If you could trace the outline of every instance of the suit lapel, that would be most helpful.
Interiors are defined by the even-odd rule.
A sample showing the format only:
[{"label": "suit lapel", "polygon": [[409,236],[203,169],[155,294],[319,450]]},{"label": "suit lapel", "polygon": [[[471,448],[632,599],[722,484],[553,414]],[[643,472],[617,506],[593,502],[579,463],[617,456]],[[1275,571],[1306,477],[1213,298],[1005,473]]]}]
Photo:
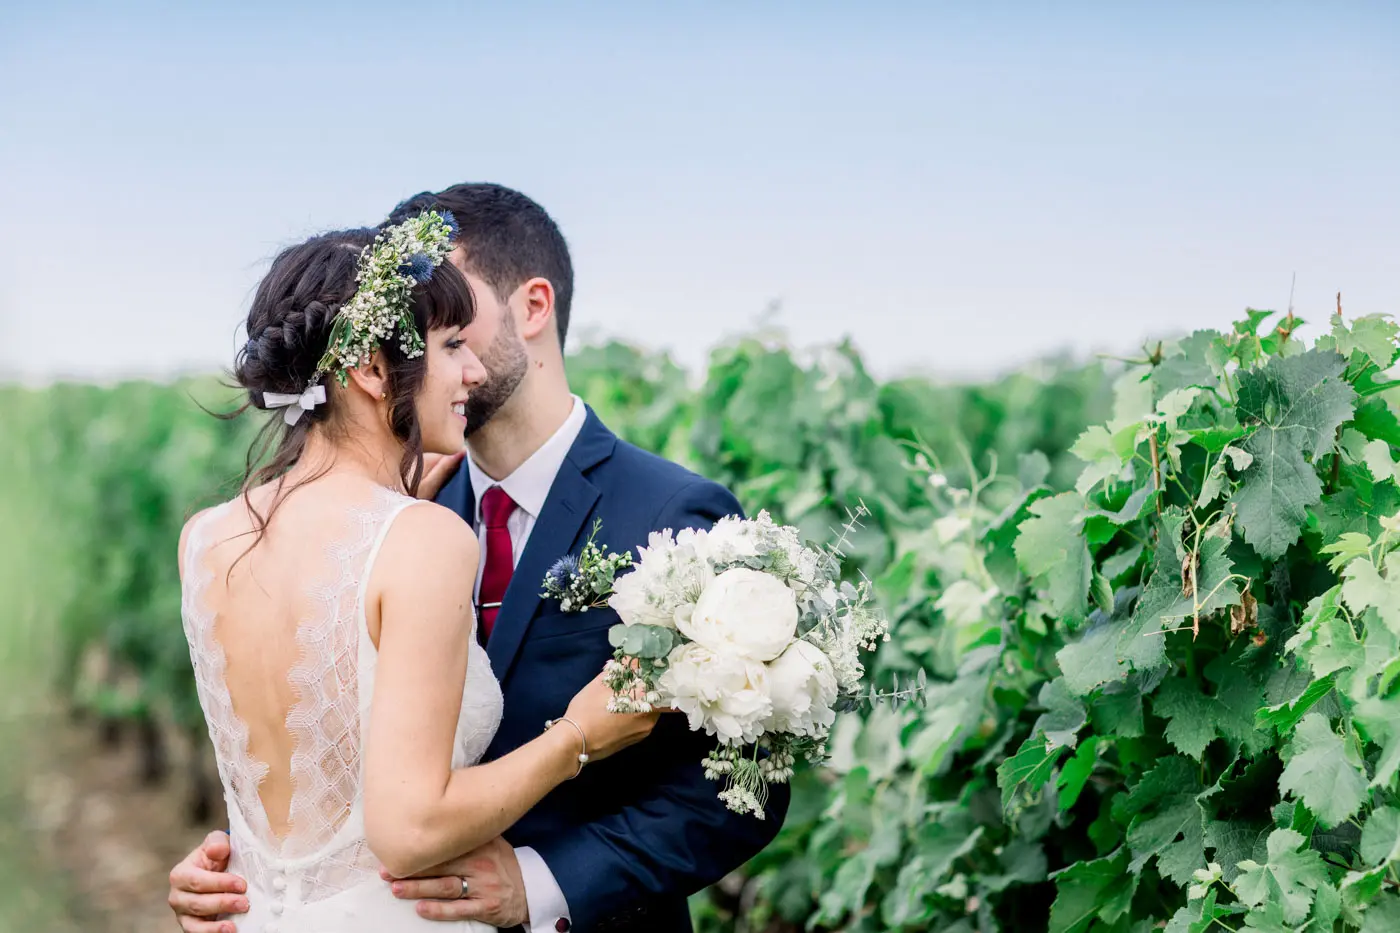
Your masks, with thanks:
[{"label": "suit lapel", "polygon": [[471,527],[475,528],[475,497],[470,478],[470,471],[464,460],[454,475],[439,492],[435,501],[459,514]]},{"label": "suit lapel", "polygon": [[600,495],[600,491],[587,476],[587,472],[611,454],[617,439],[589,408],[586,422],[555,478],[513,574],[489,641],[487,650],[496,676],[504,682],[539,606],[544,576],[554,562],[572,551],[585,531],[585,523]]}]

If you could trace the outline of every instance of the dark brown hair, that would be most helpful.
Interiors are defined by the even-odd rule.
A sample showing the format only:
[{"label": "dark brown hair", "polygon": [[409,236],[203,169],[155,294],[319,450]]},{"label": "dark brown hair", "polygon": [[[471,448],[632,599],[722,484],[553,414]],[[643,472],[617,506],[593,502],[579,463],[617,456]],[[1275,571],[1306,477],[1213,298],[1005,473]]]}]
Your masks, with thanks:
[{"label": "dark brown hair", "polygon": [[[233,378],[248,394],[248,401],[235,415],[252,408],[266,409],[266,393],[300,394],[307,388],[328,345],[333,320],[343,304],[355,294],[357,264],[363,249],[373,243],[377,231],[366,228],[322,234],[280,253],[257,288],[247,319],[248,340],[235,359]],[[287,426],[281,417],[273,417],[258,434],[249,450],[242,488],[260,540],[278,503],[264,517],[254,509],[247,493],[253,488],[281,477],[301,459],[312,426],[336,424],[339,396],[333,373],[320,377],[327,388],[327,402],[303,413],[295,425]],[[386,366],[390,429],[405,446],[399,474],[409,495],[415,494],[423,472],[422,441],[414,401],[426,373],[426,355],[407,359],[393,338],[380,347]],[[443,262],[412,292],[411,311],[417,332],[425,338],[430,328],[467,326],[475,314],[468,282],[451,263]],[[279,492],[279,502],[297,487]]]},{"label": "dark brown hair", "polygon": [[552,284],[555,296],[555,317],[561,350],[567,337],[574,284],[570,251],[558,226],[541,205],[519,191],[494,183],[461,183],[438,192],[423,192],[406,199],[393,209],[385,224],[397,224],[426,210],[450,210],[459,226],[458,241],[465,247],[468,267],[488,283],[502,302],[527,279],[540,276]]}]

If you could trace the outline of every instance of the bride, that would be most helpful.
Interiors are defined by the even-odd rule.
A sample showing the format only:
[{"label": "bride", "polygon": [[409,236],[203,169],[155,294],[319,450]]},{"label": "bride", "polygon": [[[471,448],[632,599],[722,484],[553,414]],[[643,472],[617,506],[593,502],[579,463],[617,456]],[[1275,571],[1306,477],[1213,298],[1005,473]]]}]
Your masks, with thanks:
[{"label": "bride", "polygon": [[282,411],[259,438],[241,496],[193,516],[179,542],[184,626],[228,808],[233,872],[248,879],[249,912],[237,920],[240,933],[341,933],[492,928],[473,922],[450,924],[418,918],[412,902],[394,899],[378,868],[405,877],[467,852],[497,836],[585,764],[642,740],[657,716],[607,714],[608,689],[595,679],[532,742],[497,760],[477,766],[501,719],[501,693],[484,651],[476,643],[472,596],[480,548],[472,529],[447,509],[414,498],[427,454],[453,454],[464,448],[464,402],[486,373],[460,335],[474,313],[467,281],[445,258],[455,229],[450,215],[429,212],[381,232],[363,230],[326,234],[282,252],[257,290],[247,321],[249,338],[234,372],[255,407]]}]

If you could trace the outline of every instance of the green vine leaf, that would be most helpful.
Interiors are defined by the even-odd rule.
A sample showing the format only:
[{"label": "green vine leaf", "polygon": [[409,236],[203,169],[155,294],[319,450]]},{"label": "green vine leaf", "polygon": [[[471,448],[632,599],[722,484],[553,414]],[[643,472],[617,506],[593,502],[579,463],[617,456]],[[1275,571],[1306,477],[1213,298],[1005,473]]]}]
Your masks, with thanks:
[{"label": "green vine leaf", "polygon": [[1183,887],[1190,883],[1193,872],[1206,866],[1204,854],[1205,814],[1198,800],[1206,789],[1200,784],[1198,768],[1185,758],[1171,756],[1163,759],[1134,786],[1123,811],[1132,818],[1127,831],[1127,842],[1133,856],[1129,866],[1131,871],[1138,872],[1153,858],[1157,858],[1159,871]]},{"label": "green vine leaf", "polygon": [[1317,348],[1334,350],[1350,360],[1357,352],[1380,370],[1386,370],[1394,363],[1396,356],[1397,325],[1386,315],[1377,314],[1359,317],[1348,327],[1340,317],[1335,315],[1331,319],[1332,329],[1330,334],[1319,338],[1316,344]]},{"label": "green vine leaf", "polygon": [[1234,890],[1243,903],[1255,908],[1268,901],[1276,901],[1281,908],[1283,920],[1296,925],[1306,918],[1311,908],[1315,890],[1328,883],[1328,875],[1320,855],[1313,850],[1297,851],[1306,842],[1302,835],[1290,829],[1279,829],[1270,834],[1267,844],[1267,861],[1262,865],[1252,860],[1240,863],[1241,873],[1234,884]]},{"label": "green vine leaf", "polygon": [[1368,782],[1353,745],[1334,732],[1325,717],[1317,713],[1310,713],[1300,721],[1285,752],[1287,763],[1279,780],[1280,792],[1300,798],[1325,827],[1334,827],[1358,812],[1366,797]]},{"label": "green vine leaf", "polygon": [[1124,424],[1113,422],[1106,426],[1091,426],[1084,431],[1070,449],[1071,453],[1087,463],[1076,484],[1076,490],[1082,495],[1087,495],[1102,482],[1118,476],[1133,455],[1136,435],[1141,425],[1135,421]]},{"label": "green vine leaf", "polygon": [[1359,615],[1370,609],[1374,609],[1381,619],[1393,633],[1400,634],[1400,576],[1395,575],[1392,567],[1388,567],[1384,576],[1378,571],[1375,564],[1368,559],[1360,558],[1351,561],[1345,568],[1342,589],[1342,599],[1352,612]]},{"label": "green vine leaf", "polygon": [[1393,446],[1400,447],[1400,418],[1383,398],[1371,397],[1358,405],[1351,428],[1367,439],[1384,441]]},{"label": "green vine leaf", "polygon": [[1080,524],[1084,509],[1083,500],[1072,492],[1033,502],[1029,509],[1033,517],[1022,523],[1014,548],[1019,564],[1025,573],[1045,584],[1052,609],[1073,620],[1083,619],[1087,611],[1087,597],[1091,573],[1090,558],[1087,545],[1080,533]]},{"label": "green vine leaf", "polygon": [[1376,482],[1389,482],[1400,483],[1400,465],[1392,456],[1390,444],[1383,440],[1373,440],[1366,444],[1363,453],[1364,463]]},{"label": "green vine leaf", "polygon": [[1043,684],[1038,697],[1040,704],[1048,710],[1041,715],[1034,726],[1032,734],[1044,734],[1047,751],[1053,751],[1061,747],[1074,748],[1077,743],[1077,734],[1087,722],[1087,713],[1083,701],[1069,693],[1062,678]]},{"label": "green vine leaf", "polygon": [[1057,895],[1050,911],[1049,933],[1086,933],[1097,918],[1112,925],[1128,913],[1140,876],[1126,870],[1126,855],[1121,850],[1116,854],[1095,860],[1078,862],[1051,876],[1056,883]]},{"label": "green vine leaf", "polygon": [[1400,928],[1400,895],[1388,892],[1379,896],[1364,912],[1359,933],[1393,933]]},{"label": "green vine leaf", "polygon": [[1055,765],[1065,750],[1064,746],[1050,748],[1044,735],[1034,735],[1026,741],[1015,755],[1006,759],[997,767],[997,782],[1000,789],[1003,810],[1010,812],[1012,800],[1021,792],[1028,796],[1036,794],[1044,786],[1051,776]]},{"label": "green vine leaf", "polygon": [[1370,783],[1371,787],[1391,787],[1396,775],[1400,772],[1400,700],[1376,696],[1367,698],[1358,703],[1354,710],[1355,721],[1368,737],[1369,741],[1381,747],[1382,751],[1375,765],[1375,773]]},{"label": "green vine leaf", "polygon": [[1196,508],[1203,509],[1216,500],[1224,490],[1229,479],[1226,469],[1227,464],[1238,473],[1246,469],[1253,463],[1253,456],[1245,450],[1228,444],[1220,453],[1206,477],[1196,501]]},{"label": "green vine leaf", "polygon": [[1252,752],[1262,748],[1266,739],[1256,733],[1255,712],[1262,704],[1262,694],[1258,685],[1233,665],[1225,664],[1210,672],[1219,676],[1214,694],[1203,693],[1198,685],[1183,678],[1173,678],[1163,683],[1153,702],[1153,712],[1169,721],[1164,735],[1175,748],[1194,759],[1200,760],[1208,744],[1216,738],[1224,738],[1236,748],[1247,745]]},{"label": "green vine leaf", "polygon": [[1298,539],[1308,508],[1321,499],[1322,486],[1308,458],[1332,446],[1336,430],[1353,412],[1357,395],[1342,377],[1347,362],[1335,352],[1312,350],[1293,357],[1271,359],[1261,369],[1241,372],[1237,414],[1241,422],[1259,425],[1241,446],[1254,460],[1240,477],[1240,485],[1231,498],[1244,537],[1267,561],[1279,558]]},{"label": "green vine leaf", "polygon": [[1265,844],[1272,827],[1266,824],[1243,821],[1207,820],[1204,843],[1211,854],[1211,859],[1222,866],[1224,880],[1228,883],[1233,883],[1240,873],[1239,863],[1252,858],[1264,858]]},{"label": "green vine leaf", "polygon": [[1368,818],[1363,828],[1359,852],[1364,862],[1373,866],[1385,865],[1400,858],[1400,810],[1393,807],[1384,807],[1374,810]]}]

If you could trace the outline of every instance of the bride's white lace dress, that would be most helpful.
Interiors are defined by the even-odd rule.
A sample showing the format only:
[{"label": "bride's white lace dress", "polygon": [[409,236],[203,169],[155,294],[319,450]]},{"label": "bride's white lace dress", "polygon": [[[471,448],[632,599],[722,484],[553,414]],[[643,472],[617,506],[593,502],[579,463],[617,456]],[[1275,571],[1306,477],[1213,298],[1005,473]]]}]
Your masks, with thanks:
[{"label": "bride's white lace dress", "polygon": [[[187,534],[182,611],[201,703],[215,749],[229,817],[232,849],[231,871],[247,879],[250,913],[232,918],[241,933],[365,933],[489,931],[494,928],[473,922],[447,923],[418,918],[413,902],[394,899],[365,840],[362,760],[374,687],[377,652],[368,632],[364,605],[366,588],[377,554],[395,517],[417,501],[378,487],[340,515],[344,527],[330,529],[312,546],[325,547],[325,574],[313,573],[297,606],[299,659],[288,668],[287,677],[296,700],[284,722],[294,750],[290,758],[291,802],[282,835],[274,834],[258,790],[270,768],[249,754],[249,730],[235,711],[225,679],[226,659],[219,637],[220,614],[207,595],[228,564],[227,551],[215,563],[208,560],[209,550],[247,526],[239,498],[201,514]],[[484,651],[470,652],[453,758],[454,768],[475,764],[484,753],[501,721],[502,696]],[[240,553],[251,539],[245,537],[233,542]]]}]

